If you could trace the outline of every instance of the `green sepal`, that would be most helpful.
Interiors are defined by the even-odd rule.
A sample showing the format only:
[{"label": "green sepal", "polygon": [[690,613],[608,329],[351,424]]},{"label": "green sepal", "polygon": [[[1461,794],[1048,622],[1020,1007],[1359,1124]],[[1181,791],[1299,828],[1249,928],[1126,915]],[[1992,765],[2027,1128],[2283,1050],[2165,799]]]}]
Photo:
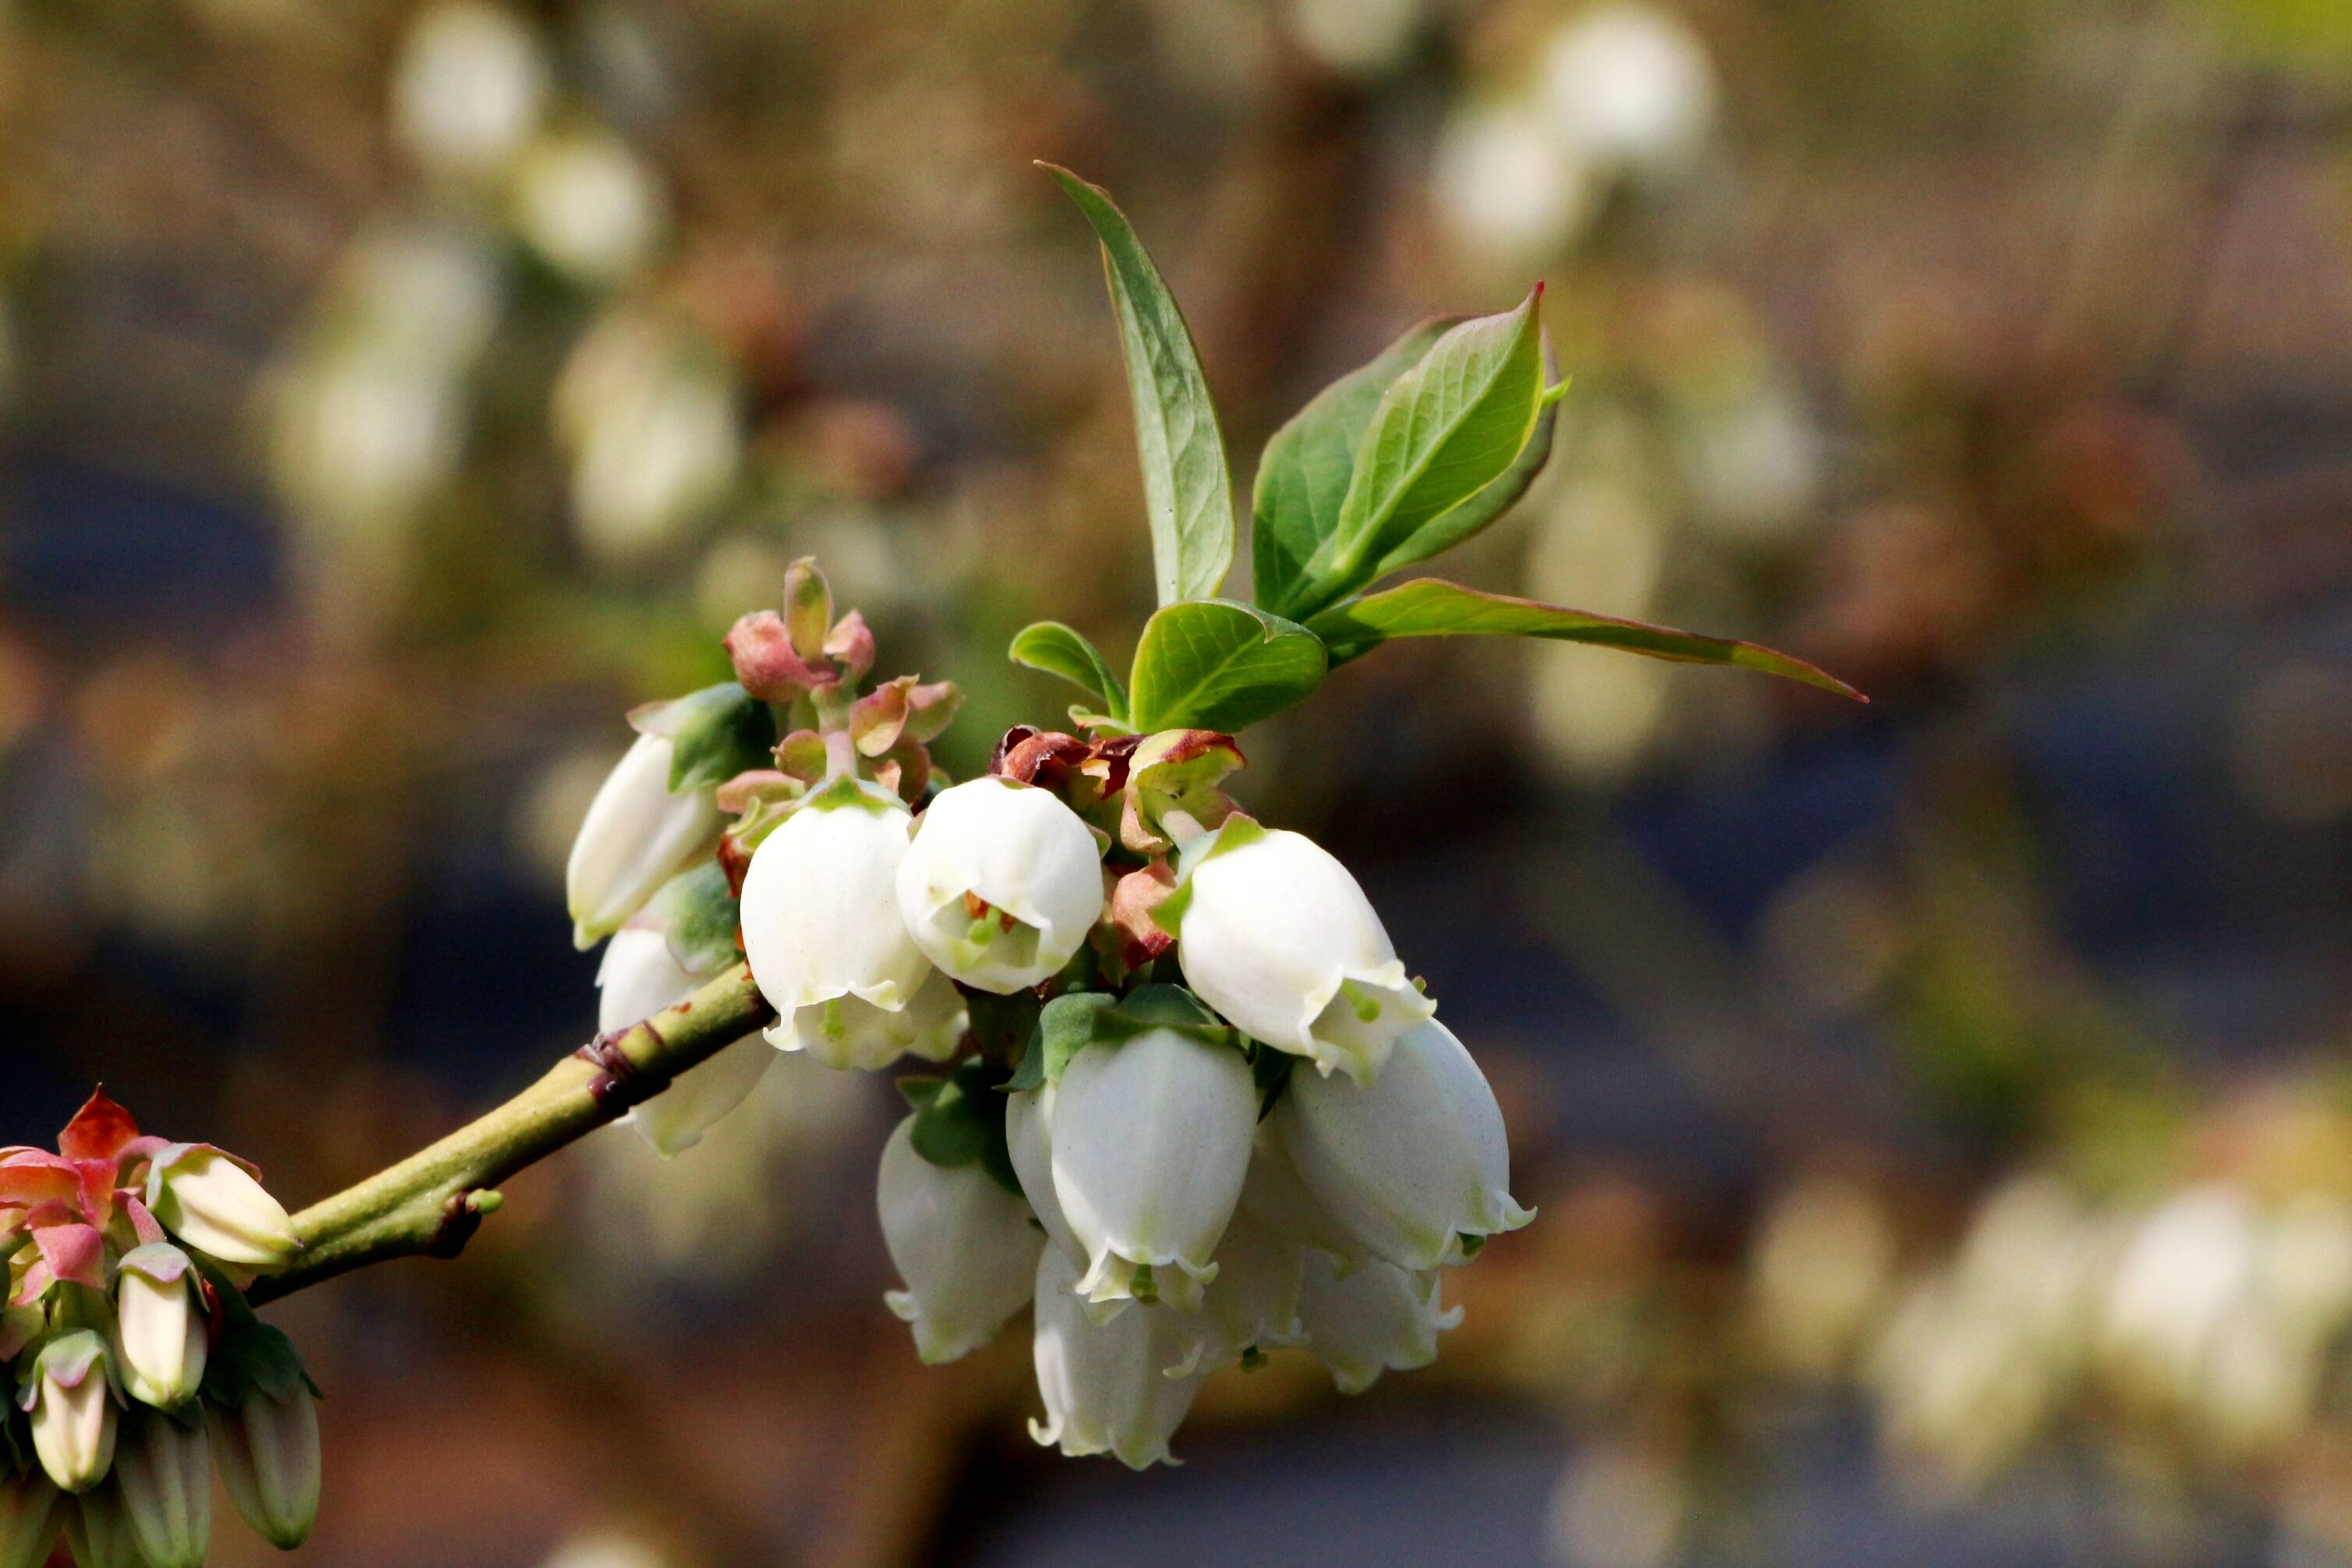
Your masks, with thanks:
[{"label": "green sepal", "polygon": [[1301,1058],[1261,1042],[1253,1042],[1249,1049],[1253,1078],[1260,1098],[1259,1120],[1263,1120],[1273,1109],[1288,1085],[1294,1070]]},{"label": "green sepal", "polygon": [[1060,1082],[1070,1061],[1090,1045],[1117,1046],[1150,1031],[1170,1030],[1211,1044],[1243,1049],[1243,1037],[1181,986],[1157,981],[1140,986],[1123,998],[1098,991],[1070,993],[1045,1003],[1019,1069],[1005,1087],[1017,1092]]},{"label": "green sepal", "polygon": [[253,1318],[248,1308],[241,1322],[234,1323],[214,1348],[206,1364],[201,1393],[205,1399],[224,1408],[235,1409],[257,1391],[280,1404],[289,1403],[304,1389],[314,1398],[323,1397],[289,1337],[279,1329]]},{"label": "green sepal", "polygon": [[857,808],[877,812],[906,810],[905,803],[895,794],[874,782],[845,774],[814,790],[793,807],[793,810],[827,810],[850,808]]},{"label": "green sepal", "polygon": [[1034,990],[1024,989],[1006,996],[975,990],[965,991],[969,1030],[982,1054],[1000,1061],[1010,1061],[1024,1049],[1034,1030],[1042,1005]]},{"label": "green sepal", "polygon": [[740,960],[736,936],[740,921],[739,904],[721,864],[716,859],[706,861],[664,884],[648,903],[646,917],[663,931],[673,955],[690,975],[711,976]]},{"label": "green sepal", "polygon": [[714,787],[747,770],[772,765],[772,753],[779,737],[770,706],[752,697],[740,685],[729,681],[691,694],[667,705],[656,722],[672,741],[673,754],[668,787],[671,793]]},{"label": "green sepal", "polygon": [[1213,831],[1197,836],[1180,850],[1176,864],[1178,878],[1176,888],[1150,912],[1151,920],[1164,931],[1181,940],[1181,926],[1192,897],[1192,873],[1213,858],[1265,838],[1267,831],[1255,818],[1237,811]]},{"label": "green sepal", "polygon": [[1128,716],[1128,694],[1125,686],[1097,648],[1082,633],[1062,622],[1046,621],[1030,624],[1014,636],[1007,655],[1015,664],[1057,676],[1079,687],[1104,706],[1101,717],[1124,725]]},{"label": "green sepal", "polygon": [[29,1420],[12,1397],[0,1406],[0,1482],[11,1482],[32,1472],[37,1464],[30,1439]]},{"label": "green sepal", "polygon": [[116,1375],[106,1336],[92,1327],[76,1327],[48,1335],[32,1354],[19,1357],[15,1403],[19,1408],[28,1403],[46,1368],[52,1362],[83,1360],[88,1369],[114,1385]]},{"label": "green sepal", "polygon": [[973,1057],[947,1075],[909,1075],[898,1081],[898,1088],[914,1110],[911,1143],[916,1152],[929,1163],[948,1169],[978,1163],[987,1175],[1014,1195],[1022,1191],[1010,1158],[1004,1130],[1004,1101],[997,1089],[1001,1071],[984,1059]]}]

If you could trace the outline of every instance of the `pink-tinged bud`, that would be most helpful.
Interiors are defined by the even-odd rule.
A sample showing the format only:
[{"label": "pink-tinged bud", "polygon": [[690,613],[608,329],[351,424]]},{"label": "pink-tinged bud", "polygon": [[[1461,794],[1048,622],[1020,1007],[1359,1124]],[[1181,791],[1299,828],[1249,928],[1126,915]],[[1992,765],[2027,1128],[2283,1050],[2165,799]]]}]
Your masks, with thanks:
[{"label": "pink-tinged bud", "polygon": [[118,1452],[111,1490],[119,1496],[140,1556],[150,1568],[204,1568],[212,1526],[211,1463],[204,1425],[184,1426],[174,1417],[152,1415],[133,1422]]},{"label": "pink-tinged bud", "polygon": [[105,1343],[97,1333],[84,1329],[59,1335],[42,1348],[34,1375],[27,1380],[20,1402],[28,1414],[36,1455],[49,1478],[64,1491],[79,1494],[96,1485],[111,1469],[116,1443],[117,1417],[114,1396],[107,1375]]},{"label": "pink-tinged bud", "polygon": [[831,668],[812,663],[795,648],[785,622],[773,612],[760,611],[740,617],[724,640],[739,684],[754,697],[769,703],[787,703],[814,690],[837,683]]},{"label": "pink-tinged bud", "polygon": [[58,1493],[53,1482],[44,1473],[37,1471],[0,1483],[0,1568],[39,1568],[47,1561],[60,1527],[56,1516]]},{"label": "pink-tinged bud", "polygon": [[218,1414],[211,1423],[215,1456],[225,1485],[237,1511],[256,1531],[278,1548],[290,1550],[307,1540],[316,1521],[320,1485],[320,1453],[314,1399],[307,1388],[298,1385],[282,1402],[257,1386],[232,1411]]},{"label": "pink-tinged bud", "polygon": [[267,1271],[279,1268],[300,1245],[286,1211],[245,1168],[219,1151],[205,1145],[182,1145],[157,1155],[150,1180],[149,1207],[164,1228],[190,1247],[228,1265]]},{"label": "pink-tinged bud", "polygon": [[118,1269],[116,1353],[125,1389],[133,1398],[160,1409],[176,1408],[194,1394],[203,1380],[208,1348],[205,1317],[196,1295],[194,1270],[186,1253],[167,1242],[154,1242],[139,1247],[123,1256]]}]

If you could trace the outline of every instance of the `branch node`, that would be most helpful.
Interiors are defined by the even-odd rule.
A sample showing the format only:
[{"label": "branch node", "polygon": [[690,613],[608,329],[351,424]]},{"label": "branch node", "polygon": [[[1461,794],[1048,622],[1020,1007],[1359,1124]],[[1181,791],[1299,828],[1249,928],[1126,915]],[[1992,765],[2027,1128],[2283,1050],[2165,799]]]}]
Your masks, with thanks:
[{"label": "branch node", "polygon": [[589,1094],[608,1116],[615,1116],[667,1090],[672,1080],[668,1074],[647,1071],[627,1055],[621,1043],[629,1034],[641,1028],[652,1033],[650,1023],[641,1022],[621,1030],[603,1033],[573,1053],[599,1070],[587,1086]]}]

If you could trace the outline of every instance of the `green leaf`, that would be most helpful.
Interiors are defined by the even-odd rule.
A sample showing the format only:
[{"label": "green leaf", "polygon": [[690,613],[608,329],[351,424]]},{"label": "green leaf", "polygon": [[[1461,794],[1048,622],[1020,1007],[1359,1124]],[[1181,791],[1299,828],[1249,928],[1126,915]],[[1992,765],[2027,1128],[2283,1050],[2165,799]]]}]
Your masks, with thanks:
[{"label": "green leaf", "polygon": [[1102,704],[1107,716],[1124,723],[1129,710],[1126,687],[1088,639],[1065,623],[1048,621],[1031,624],[1014,636],[1007,656],[1018,664],[1058,676],[1075,685]]},{"label": "green leaf", "polygon": [[1382,642],[1402,637],[1463,635],[1512,635],[1615,647],[1666,660],[1734,665],[1792,679],[1864,702],[1862,693],[1806,662],[1754,643],[1727,640],[1474,590],[1436,579],[1419,579],[1381,592],[1359,598],[1316,616],[1308,625],[1330,644],[1335,664],[1358,656]]},{"label": "green leaf", "polygon": [[1076,204],[1101,241],[1108,286],[1121,333],[1152,540],[1159,600],[1162,604],[1214,594],[1231,563],[1234,538],[1231,484],[1215,411],[1192,337],[1175,301],[1125,217],[1101,189],[1053,164],[1042,164]]},{"label": "green leaf", "polygon": [[1510,471],[1535,433],[1544,394],[1538,286],[1515,310],[1465,322],[1448,330],[1383,392],[1364,431],[1336,527],[1317,549],[1294,603],[1309,614],[1374,580],[1384,560],[1423,559],[1419,536],[1433,527],[1445,532],[1447,516]]},{"label": "green leaf", "polygon": [[1335,532],[1353,470],[1356,449],[1385,390],[1423,357],[1431,345],[1464,319],[1446,315],[1414,325],[1370,361],[1329,384],[1274,434],[1264,449],[1254,486],[1252,543],[1254,598],[1261,606],[1278,613],[1288,613],[1305,578],[1307,565],[1323,541]]},{"label": "green leaf", "polygon": [[738,945],[739,904],[721,863],[712,858],[663,884],[647,905],[647,915],[663,932],[674,956],[689,975],[710,977],[741,960]]},{"label": "green leaf", "polygon": [[995,1092],[1000,1071],[983,1058],[968,1060],[944,1079],[924,1075],[901,1083],[901,1091],[915,1108],[910,1140],[917,1154],[936,1166],[950,1168],[977,1163],[1010,1191],[1020,1192],[1004,1136],[1003,1095]]},{"label": "green leaf", "polygon": [[1300,700],[1319,684],[1328,664],[1323,643],[1299,625],[1253,606],[1222,599],[1163,605],[1146,624],[1138,647],[1133,672],[1132,719],[1141,732],[1189,727],[1234,733]]},{"label": "green leaf", "polygon": [[1507,470],[1467,499],[1419,529],[1378,561],[1365,579],[1374,582],[1402,569],[1433,558],[1462,543],[1496,520],[1524,496],[1549,460],[1552,448],[1557,411],[1548,403],[1538,415],[1532,434]]},{"label": "green leaf", "polygon": [[772,751],[777,740],[773,716],[768,705],[753,698],[739,685],[729,681],[678,698],[659,720],[672,739],[673,758],[668,788],[672,793],[719,785],[747,769],[772,765]]}]

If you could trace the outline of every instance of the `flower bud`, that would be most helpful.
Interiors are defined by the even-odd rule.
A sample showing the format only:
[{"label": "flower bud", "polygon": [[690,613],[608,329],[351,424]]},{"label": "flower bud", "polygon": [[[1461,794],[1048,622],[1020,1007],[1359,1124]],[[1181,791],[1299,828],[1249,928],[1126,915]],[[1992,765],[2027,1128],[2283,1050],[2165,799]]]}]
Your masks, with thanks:
[{"label": "flower bud", "polygon": [[583,949],[620,928],[671,876],[711,849],[724,824],[711,789],[695,789],[674,794],[668,789],[675,747],[667,734],[639,734],[638,737],[599,789],[583,819],[567,866],[567,899],[577,946]]},{"label": "flower bud", "polygon": [[266,1271],[278,1267],[300,1246],[287,1212],[248,1171],[219,1150],[201,1145],[174,1146],[157,1155],[149,1183],[149,1205],[158,1221],[187,1245],[225,1264]]},{"label": "flower bud", "polygon": [[834,1067],[879,1067],[910,1047],[922,1020],[903,1018],[930,970],[899,917],[894,878],[908,848],[908,813],[870,793],[804,802],[758,846],[743,885],[740,916],[746,954],[762,993],[780,1016],[766,1036],[780,1050],[803,1051]]},{"label": "flower bud", "polygon": [[0,1480],[0,1568],[40,1568],[47,1562],[58,1533],[58,1490],[45,1473],[35,1470],[11,1479]]},{"label": "flower bud", "polygon": [[1398,1041],[1378,1082],[1364,1087],[1345,1080],[1297,1074],[1267,1118],[1268,1131],[1285,1146],[1300,1177],[1329,1212],[1381,1258],[1410,1271],[1461,1260],[1463,1237],[1484,1238],[1519,1228],[1533,1217],[1510,1197],[1504,1120],[1488,1084],[1468,1052],[1444,1025],[1431,1019]]},{"label": "flower bud", "polygon": [[1041,1248],[1034,1284],[1034,1366],[1046,1416],[1029,1425],[1033,1439],[1071,1457],[1109,1453],[1137,1470],[1171,1458],[1168,1445],[1199,1392],[1200,1375],[1168,1376],[1166,1368],[1183,1364],[1187,1352],[1173,1324],[1181,1315],[1168,1309],[1138,1304],[1098,1324],[1091,1320],[1077,1292],[1077,1268],[1059,1247]]},{"label": "flower bud", "polygon": [[1087,1253],[1074,1237],[1055,1189],[1052,1163],[1051,1129],[1057,1090],[1047,1082],[1034,1089],[1011,1093],[1006,1097],[1005,1131],[1011,1161],[1034,1217],[1050,1240],[1083,1266]]},{"label": "flower bud", "polygon": [[1092,831],[1057,796],[1045,789],[985,776],[945,789],[927,806],[897,876],[897,894],[908,928],[924,953],[951,977],[980,989],[1005,995],[1037,985],[1061,969],[1078,949],[1102,911],[1101,853]]},{"label": "flower bud", "polygon": [[1238,817],[1220,831],[1219,841],[1189,873],[1168,916],[1178,924],[1180,964],[1187,985],[1226,1019],[1255,1040],[1312,1061],[1324,1075],[1341,1069],[1360,1082],[1375,1079],[1395,1040],[1434,1012],[1433,1005],[1410,982],[1381,924],[1352,875],[1330,854],[1297,831],[1260,830]]},{"label": "flower bud", "polygon": [[139,1553],[150,1568],[204,1568],[212,1524],[211,1465],[204,1426],[184,1427],[174,1417],[151,1415],[131,1423],[117,1456],[112,1490],[119,1496]]},{"label": "flower bud", "polygon": [[1204,1290],[1201,1310],[1171,1319],[1177,1335],[1188,1346],[1185,1358],[1169,1369],[1171,1376],[1210,1371],[1234,1362],[1253,1346],[1277,1346],[1300,1343],[1304,1334],[1298,1321],[1304,1249],[1276,1233],[1244,1209],[1237,1209],[1216,1249],[1217,1278]]},{"label": "flower bud", "polygon": [[124,1500],[116,1487],[103,1484],[80,1496],[65,1512],[66,1535],[76,1568],[146,1568]]},{"label": "flower bud", "polygon": [[1151,1268],[1151,1290],[1171,1305],[1191,1311],[1218,1270],[1212,1256],[1233,1215],[1247,1168],[1258,1107],[1250,1067],[1238,1051],[1170,1028],[1155,1028],[1119,1043],[1090,1043],[1071,1059],[1057,1087],[1051,1128],[1055,1190],[1071,1232],[1089,1260],[1080,1288],[1094,1303],[1133,1297],[1141,1268]]},{"label": "flower bud", "polygon": [[298,1382],[283,1401],[255,1385],[231,1411],[216,1412],[210,1424],[215,1460],[233,1504],[250,1527],[273,1544],[288,1551],[303,1543],[314,1527],[320,1494],[320,1454],[314,1399],[308,1387]]},{"label": "flower bud", "polygon": [[[632,1108],[622,1120],[664,1159],[698,1143],[706,1130],[740,1104],[760,1082],[774,1061],[774,1052],[758,1036],[747,1035],[688,1070],[654,1098]],[[703,981],[680,965],[663,930],[632,925],[615,933],[599,968],[599,1030],[608,1034],[659,1012],[691,995]]]},{"label": "flower bud", "polygon": [[208,1351],[207,1327],[191,1261],[183,1250],[166,1242],[152,1242],[134,1249],[121,1260],[117,1278],[115,1348],[124,1387],[133,1398],[162,1410],[174,1408],[194,1396],[203,1379]]},{"label": "flower bud", "polygon": [[935,1165],[914,1148],[916,1117],[908,1116],[893,1132],[879,1158],[877,1199],[886,1247],[908,1288],[885,1294],[889,1310],[912,1326],[919,1356],[927,1364],[952,1361],[986,1342],[1027,1301],[1034,1287],[1034,1252],[1043,1243],[1023,1200],[998,1183],[978,1162],[950,1167]]},{"label": "flower bud", "polygon": [[1428,1365],[1437,1355],[1437,1333],[1458,1325],[1462,1309],[1440,1310],[1440,1277],[1434,1270],[1415,1274],[1373,1260],[1340,1277],[1329,1258],[1311,1250],[1306,1257],[1299,1303],[1299,1320],[1313,1354],[1330,1371],[1340,1393],[1361,1394],[1387,1369],[1408,1370]]},{"label": "flower bud", "polygon": [[116,1443],[117,1414],[106,1364],[107,1351],[98,1333],[79,1329],[58,1336],[41,1349],[34,1375],[26,1380],[19,1403],[28,1414],[35,1451],[42,1468],[61,1490],[73,1493],[87,1491],[107,1474],[112,1463]]}]

